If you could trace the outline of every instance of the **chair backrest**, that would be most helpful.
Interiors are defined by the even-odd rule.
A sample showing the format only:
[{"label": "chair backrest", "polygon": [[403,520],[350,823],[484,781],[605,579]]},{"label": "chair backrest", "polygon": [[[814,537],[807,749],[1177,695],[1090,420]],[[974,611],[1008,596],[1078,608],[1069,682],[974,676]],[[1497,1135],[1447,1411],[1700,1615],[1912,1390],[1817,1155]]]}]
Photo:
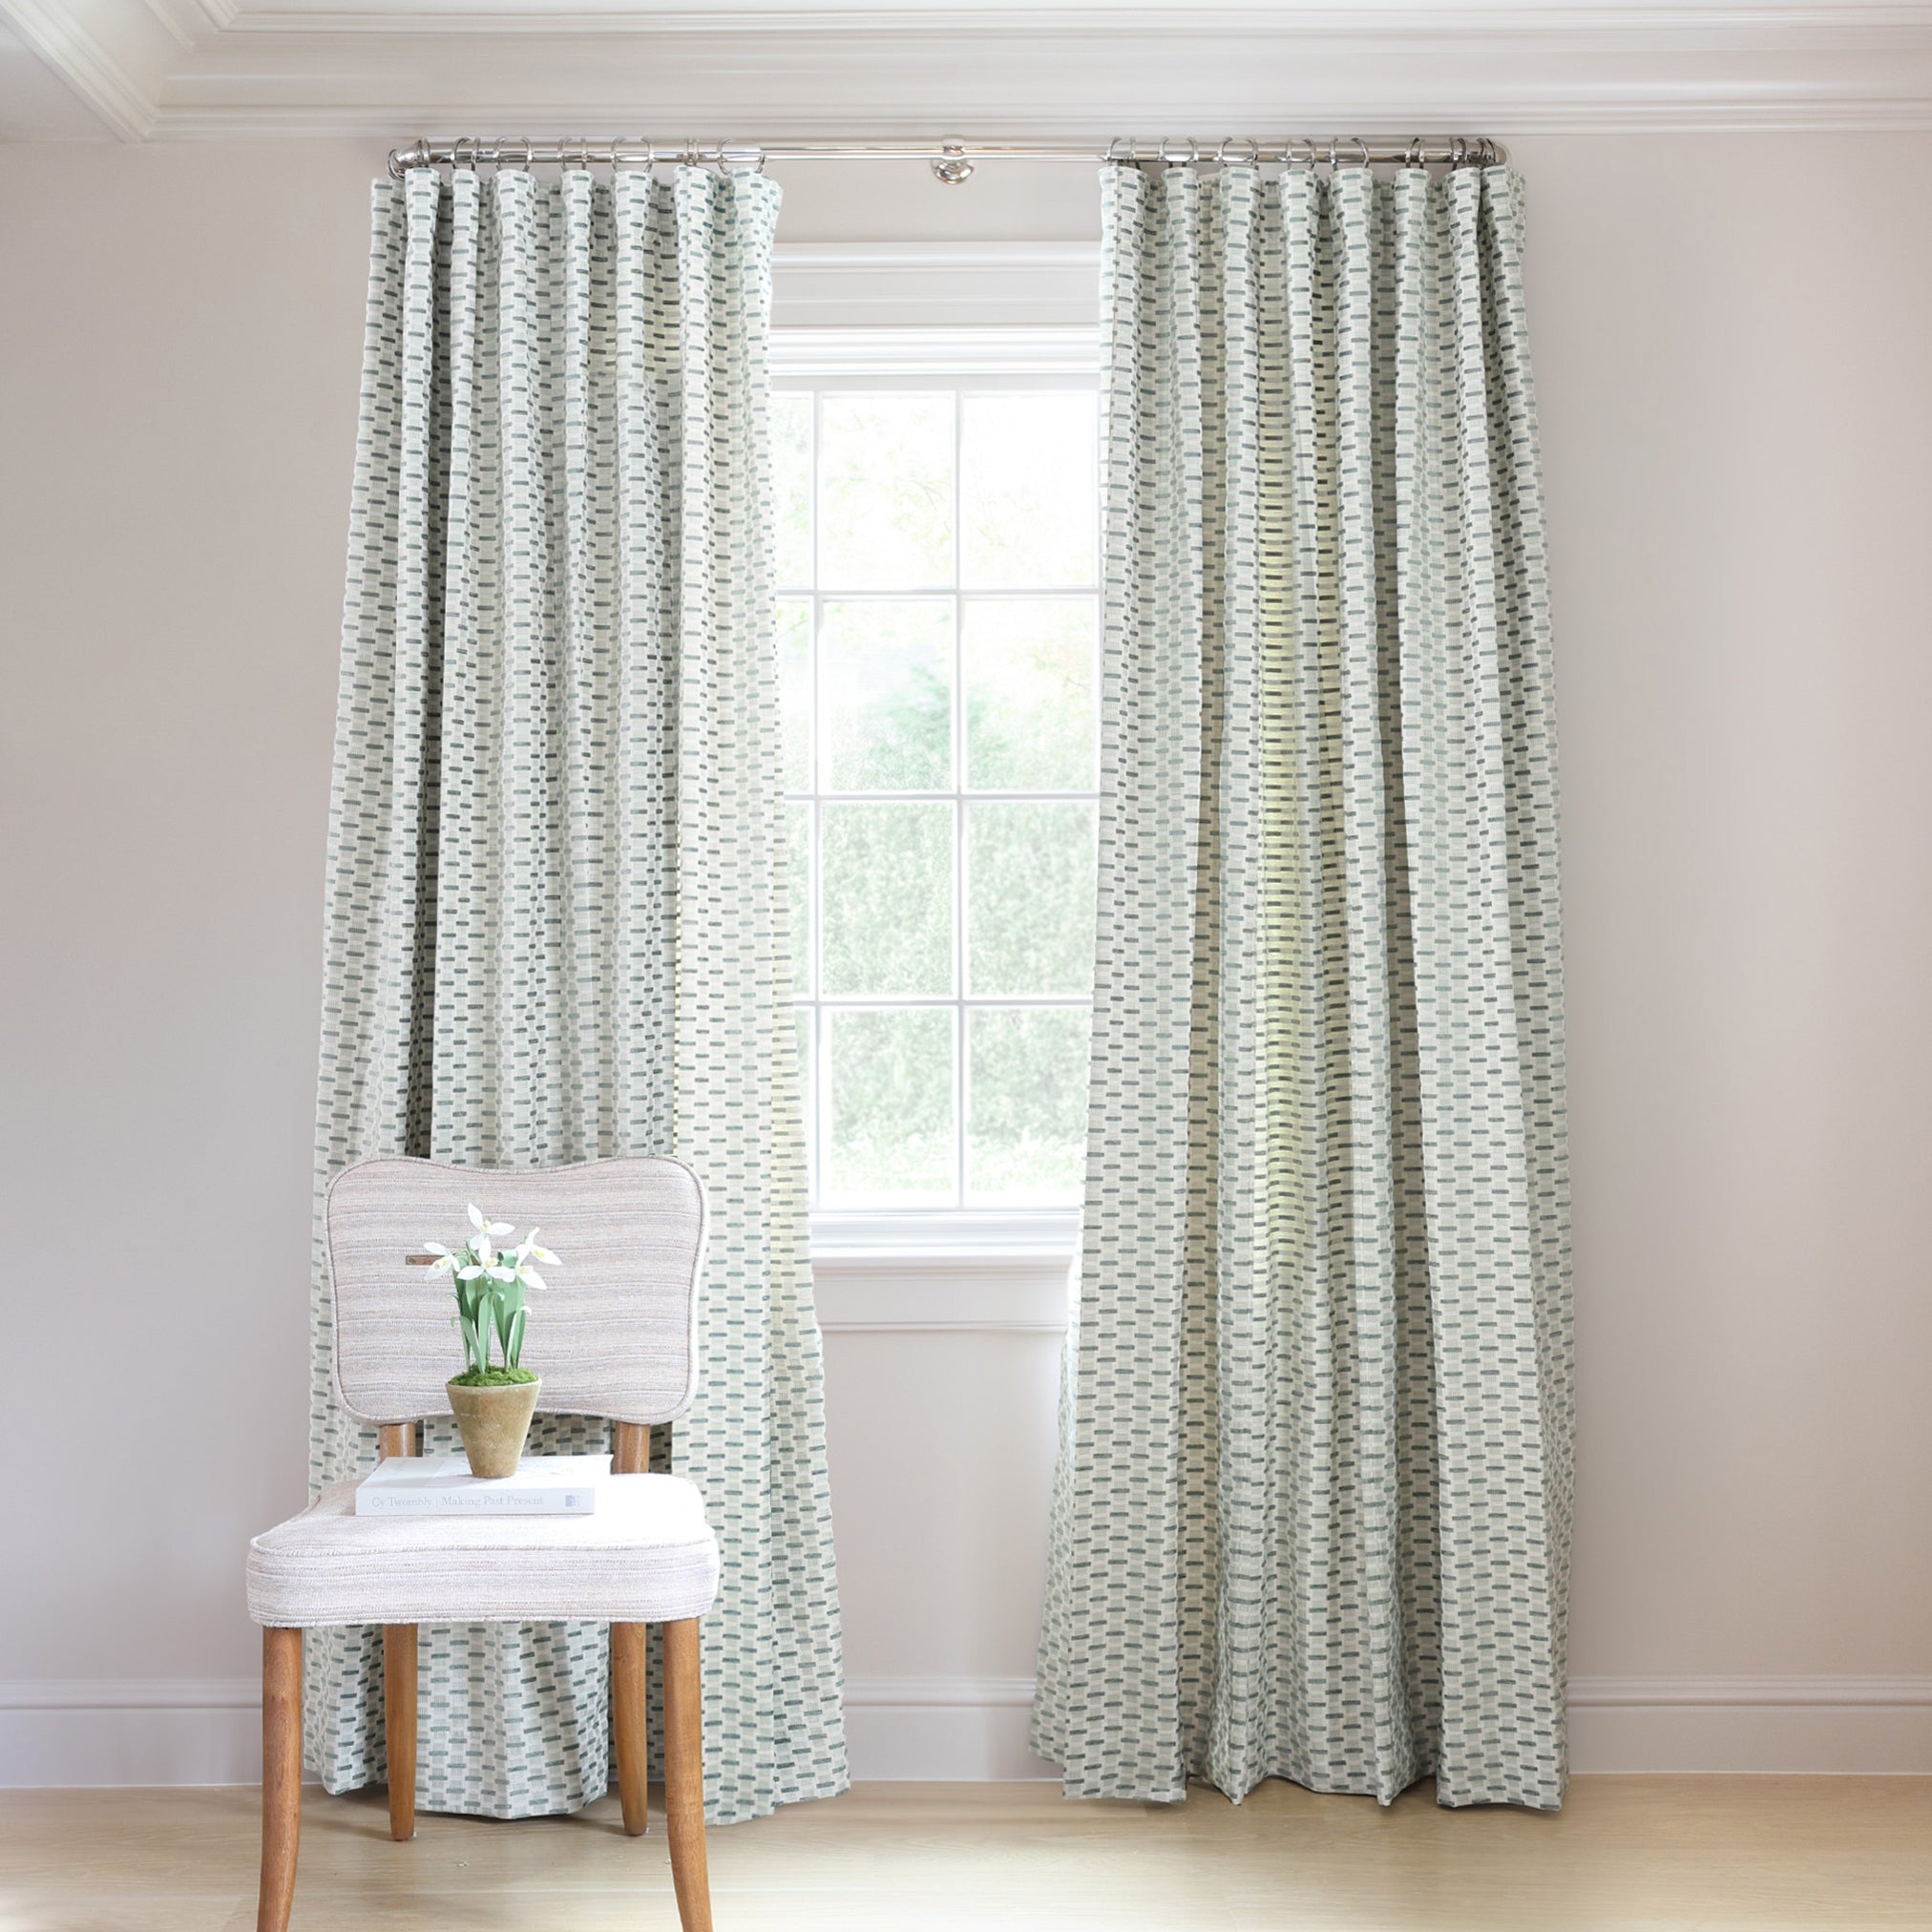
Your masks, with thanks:
[{"label": "chair backrest", "polygon": [[450,1274],[419,1264],[428,1240],[458,1249],[470,1236],[469,1203],[525,1236],[534,1225],[562,1266],[542,1270],[547,1287],[530,1293],[521,1362],[542,1377],[539,1409],[644,1424],[671,1420],[687,1411],[695,1393],[697,1292],[707,1228],[704,1191],[691,1168],[665,1157],[617,1158],[536,1170],[462,1167],[410,1157],[374,1157],[344,1168],[328,1188],[325,1216],[326,1254],[334,1301],[334,1377],[345,1409],[364,1423],[395,1424],[450,1412],[445,1383],[464,1367]]}]

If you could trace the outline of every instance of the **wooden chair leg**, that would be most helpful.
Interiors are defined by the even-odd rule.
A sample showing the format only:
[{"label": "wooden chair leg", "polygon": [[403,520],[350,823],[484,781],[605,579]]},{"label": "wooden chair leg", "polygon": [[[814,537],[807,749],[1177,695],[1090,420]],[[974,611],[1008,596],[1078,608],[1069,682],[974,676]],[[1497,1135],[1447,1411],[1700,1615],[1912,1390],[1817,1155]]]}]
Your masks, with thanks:
[{"label": "wooden chair leg", "polygon": [[414,1837],[417,1746],[418,1671],[418,1626],[384,1626],[385,1721],[391,1839],[404,1842]]},{"label": "wooden chair leg", "polygon": [[[611,1628],[614,1731],[623,1827],[628,1836],[640,1836],[647,1831],[646,1627],[640,1624],[612,1624]],[[620,1422],[615,1425],[613,1442],[613,1474],[648,1474],[652,1433],[647,1425]]]},{"label": "wooden chair leg", "polygon": [[[418,1690],[417,1626],[384,1626],[385,1721],[391,1839],[404,1842],[414,1837]],[[414,1456],[416,1432],[414,1423],[382,1425],[379,1430],[379,1452],[382,1459]]]},{"label": "wooden chair leg", "polygon": [[611,1628],[612,1672],[615,1746],[624,1832],[634,1837],[645,1834],[648,1822],[646,1702],[646,1626],[640,1624],[612,1624]]},{"label": "wooden chair leg", "polygon": [[683,1932],[712,1932],[704,1813],[702,1718],[699,1623],[695,1618],[666,1623],[662,1628],[664,1680],[664,1743],[667,1824],[673,1880]]},{"label": "wooden chair leg", "polygon": [[262,1837],[257,1932],[286,1932],[292,1901],[299,1842],[302,1762],[303,1634],[299,1628],[263,1628],[262,1743]]}]

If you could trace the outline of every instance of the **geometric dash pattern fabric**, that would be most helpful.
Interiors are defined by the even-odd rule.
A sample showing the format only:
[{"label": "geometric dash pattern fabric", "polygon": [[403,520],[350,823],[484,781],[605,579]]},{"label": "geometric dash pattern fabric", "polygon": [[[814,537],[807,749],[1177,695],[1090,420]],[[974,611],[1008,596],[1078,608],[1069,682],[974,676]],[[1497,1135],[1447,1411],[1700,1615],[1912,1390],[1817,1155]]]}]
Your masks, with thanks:
[{"label": "geometric dash pattern fabric", "polygon": [[[671,178],[414,171],[377,186],[331,807],[312,1282],[311,1485],[372,1467],[377,1439],[342,1412],[332,1389],[330,1307],[320,1245],[322,1190],[346,1163],[370,1154],[406,1153],[486,1168],[668,1153],[695,1167],[710,1197],[697,1405],[670,1430],[672,1466],[699,1487],[723,1550],[723,1588],[703,1627],[705,1786],[711,1819],[730,1822],[845,1788],[840,1653],[786,929],[766,409],[767,312],[778,189],[753,174],[682,168]],[[602,1795],[610,1780],[607,1629],[597,1624],[426,1627],[421,1633],[418,1801],[427,1809],[507,1816],[568,1811]],[[310,1763],[332,1792],[385,1778],[380,1631],[359,1628],[308,1632],[304,1716]],[[539,1416],[534,1451],[606,1447],[600,1419]],[[541,1371],[542,1311],[536,1297],[524,1359]],[[428,1450],[457,1446],[447,1417],[428,1428]]]},{"label": "geometric dash pattern fabric", "polygon": [[1573,1405],[1556,776],[1544,524],[1522,285],[1522,188],[1506,169],[1261,171],[1111,167],[1104,174],[1105,495],[1102,804],[1084,1241],[1077,1330],[1070,1336],[1034,1737],[1073,1796],[1174,1800],[1198,1777],[1238,1799],[1267,1776],[1384,1800],[1433,1774],[1440,1802],[1557,1808],[1566,1788],[1564,1690]]}]

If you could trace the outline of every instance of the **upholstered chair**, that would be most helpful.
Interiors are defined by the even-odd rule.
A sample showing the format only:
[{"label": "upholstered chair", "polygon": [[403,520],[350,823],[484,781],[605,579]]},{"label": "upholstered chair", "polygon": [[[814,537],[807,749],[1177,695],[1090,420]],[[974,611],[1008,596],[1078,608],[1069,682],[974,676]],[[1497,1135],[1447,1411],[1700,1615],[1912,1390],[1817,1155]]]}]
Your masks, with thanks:
[{"label": "upholstered chair", "polygon": [[444,1382],[461,1368],[449,1275],[425,1267],[424,1241],[467,1239],[469,1203],[540,1237],[563,1261],[532,1296],[523,1362],[541,1376],[540,1410],[609,1418],[615,1424],[613,1473],[591,1514],[515,1518],[356,1516],[353,1481],[331,1482],[304,1511],[253,1541],[246,1568],[250,1614],[263,1628],[263,1820],[258,1932],[284,1932],[292,1902],[299,1834],[304,1628],[340,1625],[383,1626],[390,1834],[400,1840],[414,1836],[417,1625],[446,1623],[604,1620],[611,1625],[615,1746],[624,1830],[646,1830],[644,1636],[648,1623],[662,1625],[666,1813],[674,1885],[683,1932],[711,1932],[704,1826],[698,1621],[716,1597],[720,1555],[698,1491],[683,1479],[647,1473],[651,1427],[685,1414],[696,1391],[696,1295],[705,1241],[705,1196],[692,1170],[668,1158],[624,1158],[538,1171],[460,1168],[422,1160],[380,1157],[346,1167],[328,1190],[324,1223],[334,1314],[334,1377],[345,1411],[379,1430],[382,1455],[412,1454],[417,1422],[449,1410]]}]

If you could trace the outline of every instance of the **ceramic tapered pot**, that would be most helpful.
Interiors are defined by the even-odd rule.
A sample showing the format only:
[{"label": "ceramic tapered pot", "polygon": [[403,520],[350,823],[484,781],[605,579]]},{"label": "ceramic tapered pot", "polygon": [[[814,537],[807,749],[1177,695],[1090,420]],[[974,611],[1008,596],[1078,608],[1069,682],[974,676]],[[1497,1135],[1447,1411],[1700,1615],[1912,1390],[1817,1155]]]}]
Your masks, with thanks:
[{"label": "ceramic tapered pot", "polygon": [[515,1474],[541,1387],[539,1378],[527,1382],[493,1387],[460,1386],[454,1379],[445,1386],[473,1476],[496,1480]]}]

